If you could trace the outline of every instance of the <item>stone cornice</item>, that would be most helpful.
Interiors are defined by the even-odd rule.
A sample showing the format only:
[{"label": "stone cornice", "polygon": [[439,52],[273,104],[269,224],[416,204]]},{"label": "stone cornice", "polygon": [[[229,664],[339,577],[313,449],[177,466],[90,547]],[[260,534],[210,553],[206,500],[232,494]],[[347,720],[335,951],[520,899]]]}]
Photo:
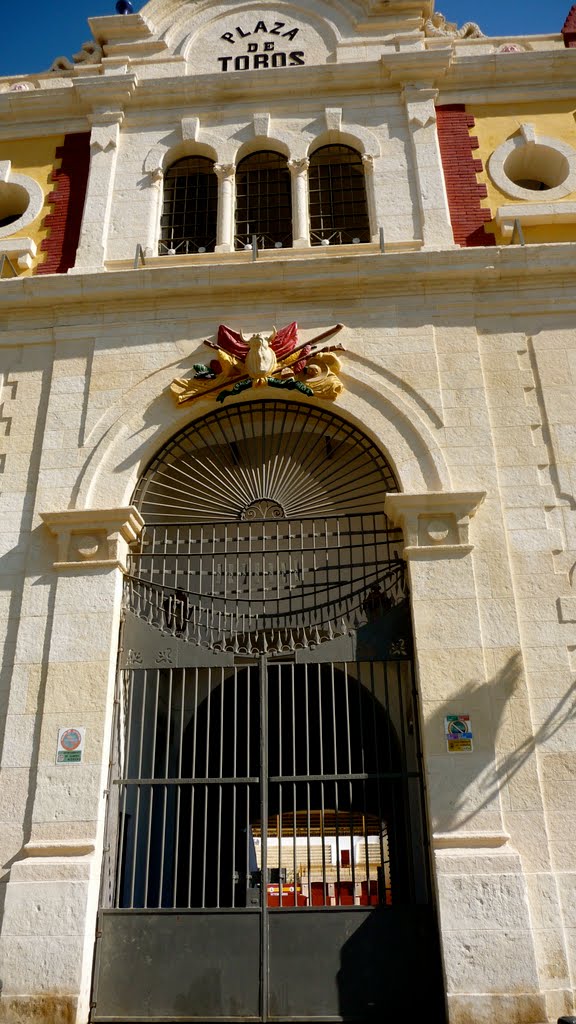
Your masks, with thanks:
[{"label": "stone cornice", "polygon": [[0,93],[0,140],[69,133],[89,130],[95,115],[101,118],[106,111],[124,111],[137,86],[137,77],[133,73],[114,75],[89,75],[63,80],[61,86],[51,89],[17,93]]},{"label": "stone cornice", "polygon": [[212,102],[232,103],[253,102],[260,96],[268,101],[324,96],[381,92],[387,88],[394,90],[402,82],[424,81],[428,84],[443,78],[448,68],[452,50],[449,46],[435,51],[410,51],[385,54],[380,60],[300,67],[296,75],[285,69],[226,74],[165,76],[156,78],[138,78],[138,63],[129,63],[130,73],[104,74],[87,74],[61,79],[58,87],[15,93],[0,93],[0,138],[24,137],[34,134],[46,135],[55,131],[56,125],[69,124],[68,131],[81,129],[87,125],[81,120],[88,117],[98,108],[123,109],[128,107],[136,112],[161,110],[165,119],[167,110],[189,103],[196,108]]},{"label": "stone cornice", "polygon": [[[460,55],[449,38],[433,48],[384,52],[378,60],[299,67],[297,75],[286,69],[223,74],[198,75],[181,73],[151,78],[138,76],[139,61],[126,58],[127,71],[118,68],[116,73],[99,74],[98,67],[61,79],[50,88],[34,88],[29,91],[0,93],[0,139],[86,129],[86,120],[96,108],[129,109],[137,119],[146,114],[153,122],[156,111],[164,112],[190,102],[196,110],[213,103],[255,103],[260,97],[270,104],[290,99],[367,94],[376,94],[381,97],[407,83],[441,89],[440,102],[462,102],[464,98],[485,102],[540,100],[573,94],[575,49],[564,49],[515,53],[471,54]],[[176,59],[170,55],[155,62],[160,66]],[[28,76],[30,80],[40,82],[42,76]]]},{"label": "stone cornice", "polygon": [[574,79],[576,68],[576,51],[564,49],[513,53],[471,54],[461,55],[456,51],[446,74],[440,82],[441,94],[439,103],[464,102],[472,97],[477,102],[497,103],[506,102],[539,102],[560,97],[573,97],[575,92]]},{"label": "stone cornice", "polygon": [[132,309],[153,310],[165,303],[172,313],[209,301],[262,301],[263,288],[269,289],[275,300],[302,301],[385,297],[395,301],[406,295],[413,309],[421,308],[434,320],[436,306],[492,317],[502,312],[514,316],[576,309],[576,243],[557,244],[460,249],[433,252],[375,253],[339,256],[336,251],[329,258],[314,259],[298,250],[275,254],[273,259],[239,262],[236,254],[218,254],[204,264],[167,261],[160,267],[71,275],[49,275],[4,279],[0,284],[0,319],[7,325],[3,344],[10,344],[11,330],[23,322],[40,321],[46,328],[59,323],[68,310],[76,316]]}]

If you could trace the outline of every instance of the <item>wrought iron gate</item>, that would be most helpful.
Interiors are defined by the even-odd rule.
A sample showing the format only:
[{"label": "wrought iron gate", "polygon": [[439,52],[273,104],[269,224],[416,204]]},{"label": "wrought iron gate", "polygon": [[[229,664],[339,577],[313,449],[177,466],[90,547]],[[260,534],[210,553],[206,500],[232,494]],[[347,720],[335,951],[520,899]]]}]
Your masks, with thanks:
[{"label": "wrought iron gate", "polygon": [[[307,449],[297,431],[301,408],[281,405],[283,435],[292,414],[295,427],[281,449],[263,403],[251,403],[249,439],[238,437],[239,413],[228,410],[227,449],[210,416],[205,420],[220,466],[229,458],[229,477],[242,472],[243,507],[228,479],[219,488],[235,497],[228,516],[204,521],[209,480],[190,471],[199,430],[170,444],[138,491],[148,522],[127,576],[105,864],[96,959],[92,1021],[393,1021],[406,1007],[416,977],[432,1024],[444,1020],[437,928],[430,886],[410,617],[400,536],[380,513],[382,469],[368,443],[355,456],[363,483],[356,490],[362,514],[332,507],[340,486],[339,461],[350,471],[354,438],[346,425],[339,436],[332,416],[312,422]],[[189,492],[187,519],[160,521],[185,457]],[[287,502],[315,505],[315,516],[287,518]],[[319,447],[336,459],[328,471],[310,450]],[[295,483],[291,497],[285,483],[290,472]]]}]

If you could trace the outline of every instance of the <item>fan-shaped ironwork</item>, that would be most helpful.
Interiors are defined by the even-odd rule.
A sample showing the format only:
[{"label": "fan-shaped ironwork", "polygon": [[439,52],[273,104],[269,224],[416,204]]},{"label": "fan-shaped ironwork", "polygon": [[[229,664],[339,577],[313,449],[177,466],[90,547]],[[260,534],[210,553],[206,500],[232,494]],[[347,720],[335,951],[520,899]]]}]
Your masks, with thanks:
[{"label": "fan-shaped ironwork", "polygon": [[150,464],[137,489],[134,500],[148,525],[160,523],[201,523],[263,519],[291,519],[381,512],[385,492],[398,490],[392,470],[378,448],[362,433],[334,413],[297,403],[262,400],[242,403],[215,411],[189,425],[169,442]]}]

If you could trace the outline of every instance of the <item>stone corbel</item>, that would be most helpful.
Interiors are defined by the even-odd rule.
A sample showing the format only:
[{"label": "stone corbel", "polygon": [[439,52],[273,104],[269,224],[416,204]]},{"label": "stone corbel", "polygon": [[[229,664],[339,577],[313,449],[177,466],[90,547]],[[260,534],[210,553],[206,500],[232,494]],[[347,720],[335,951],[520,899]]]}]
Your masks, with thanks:
[{"label": "stone corbel", "polygon": [[413,85],[406,85],[403,90],[403,97],[407,107],[409,121],[412,126],[419,128],[424,128],[436,122],[436,115],[435,104],[438,94],[438,90],[433,88],[423,88]]},{"label": "stone corbel", "polygon": [[90,142],[91,150],[97,152],[106,152],[117,148],[119,140],[119,122],[105,125],[95,124],[92,129]]},{"label": "stone corbel", "polygon": [[57,538],[57,556],[53,567],[58,570],[83,570],[95,568],[118,568],[126,572],[127,566],[128,545],[138,538],[144,526],[144,522],[136,507],[128,507],[107,509],[77,509],[41,514],[41,518],[52,535]]},{"label": "stone corbel", "polygon": [[384,510],[391,522],[403,529],[405,546],[403,555],[407,558],[452,558],[467,554],[474,549],[469,542],[469,527],[470,521],[486,497],[486,492],[429,492],[421,494],[393,493],[386,496]]}]

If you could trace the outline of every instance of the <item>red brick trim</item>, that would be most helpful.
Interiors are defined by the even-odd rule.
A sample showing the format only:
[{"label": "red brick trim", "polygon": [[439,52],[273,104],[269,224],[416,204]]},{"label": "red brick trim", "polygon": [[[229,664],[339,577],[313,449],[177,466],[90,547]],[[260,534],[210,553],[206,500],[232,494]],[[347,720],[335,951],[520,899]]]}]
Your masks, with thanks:
[{"label": "red brick trim", "polygon": [[49,228],[49,236],[41,243],[41,251],[47,253],[45,260],[37,267],[36,274],[66,273],[74,264],[80,233],[90,162],[90,133],[65,135],[64,145],[56,149],[56,157],[61,160],[61,166],[52,172],[51,179],[55,186],[47,198],[47,203],[51,204],[53,210],[44,218],[44,226]]},{"label": "red brick trim", "polygon": [[464,105],[452,104],[437,107],[437,127],[450,213],[455,243],[467,247],[496,245],[495,236],[485,231],[484,224],[492,220],[491,211],[483,208],[481,201],[487,197],[486,186],[478,183],[476,175],[483,169],[481,160],[474,159],[472,153],[478,146],[478,140],[470,136],[469,129],[474,127],[475,119],[467,113]]},{"label": "red brick trim", "polygon": [[563,27],[562,32],[565,48],[576,48],[576,3],[570,9]]}]

